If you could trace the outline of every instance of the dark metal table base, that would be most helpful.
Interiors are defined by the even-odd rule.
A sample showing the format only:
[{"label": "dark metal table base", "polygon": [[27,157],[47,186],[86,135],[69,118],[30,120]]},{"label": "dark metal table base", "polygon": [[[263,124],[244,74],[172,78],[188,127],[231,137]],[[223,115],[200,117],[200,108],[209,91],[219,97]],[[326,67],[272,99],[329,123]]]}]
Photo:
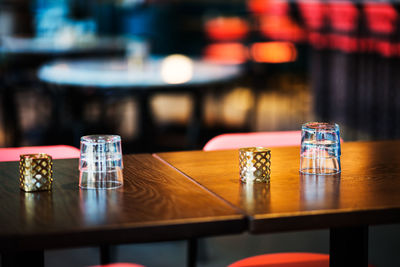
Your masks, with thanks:
[{"label": "dark metal table base", "polygon": [[1,256],[1,266],[6,267],[18,267],[22,266],[37,267],[43,267],[44,265],[44,252],[43,250],[40,250],[36,251],[30,251],[14,252],[2,253]]},{"label": "dark metal table base", "polygon": [[357,227],[331,228],[330,231],[330,266],[332,267],[341,266],[364,267],[368,266],[368,226],[361,226]]}]

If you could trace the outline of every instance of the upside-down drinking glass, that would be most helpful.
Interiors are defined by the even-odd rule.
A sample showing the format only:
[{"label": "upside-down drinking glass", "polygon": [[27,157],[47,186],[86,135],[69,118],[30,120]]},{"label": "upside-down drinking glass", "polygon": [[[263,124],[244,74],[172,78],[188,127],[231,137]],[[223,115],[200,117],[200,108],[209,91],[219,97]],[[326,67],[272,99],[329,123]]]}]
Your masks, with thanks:
[{"label": "upside-down drinking glass", "polygon": [[123,185],[123,164],[121,144],[121,137],[117,135],[90,135],[81,137],[79,170],[80,170],[79,186],[83,189],[110,189],[117,188]]},{"label": "upside-down drinking glass", "polygon": [[302,124],[301,152],[300,159],[300,172],[306,174],[310,174],[327,175],[339,173],[341,172],[341,165],[340,160],[341,152],[340,135],[339,126],[335,123],[313,122]]}]

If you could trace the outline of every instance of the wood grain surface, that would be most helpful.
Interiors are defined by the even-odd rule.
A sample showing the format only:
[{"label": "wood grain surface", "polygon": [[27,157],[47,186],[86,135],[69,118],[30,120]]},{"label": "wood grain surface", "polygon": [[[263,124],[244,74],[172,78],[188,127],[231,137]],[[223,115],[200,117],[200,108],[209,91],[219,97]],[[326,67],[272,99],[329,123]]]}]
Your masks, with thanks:
[{"label": "wood grain surface", "polygon": [[221,199],[217,198],[170,167],[148,154],[124,155],[124,187],[114,190],[80,190],[78,186],[79,175],[77,159],[61,160],[54,160],[54,185],[52,191],[25,193],[18,188],[18,162],[5,162],[0,164],[0,250],[4,251],[66,247],[116,243],[156,241],[182,239],[208,235],[216,235],[243,232],[245,228],[244,216]]},{"label": "wood grain surface", "polygon": [[262,184],[249,185],[239,182],[238,150],[205,152],[201,151],[160,153],[155,155],[212,192],[228,201],[245,212],[250,217],[249,230],[254,233],[351,226],[400,222],[400,141],[386,141],[384,142],[351,142],[342,144],[342,171],[340,175],[328,176],[302,175],[299,172],[300,147],[271,148],[271,182],[269,186]]}]

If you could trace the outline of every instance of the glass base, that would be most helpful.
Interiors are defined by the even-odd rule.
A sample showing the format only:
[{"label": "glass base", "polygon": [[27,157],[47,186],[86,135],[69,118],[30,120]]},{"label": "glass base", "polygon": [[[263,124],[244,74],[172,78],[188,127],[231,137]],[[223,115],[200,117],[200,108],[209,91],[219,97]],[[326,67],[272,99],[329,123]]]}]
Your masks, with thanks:
[{"label": "glass base", "polygon": [[325,175],[329,175],[336,174],[341,172],[341,168],[340,159],[339,157],[327,157],[317,158],[305,157],[301,157],[300,160],[300,172],[304,174]]},{"label": "glass base", "polygon": [[85,172],[87,171],[80,172],[79,187],[82,189],[115,189],[121,187],[123,184],[123,178],[122,169],[117,170],[104,172]]},{"label": "glass base", "polygon": [[303,168],[305,169],[300,169],[300,172],[304,174],[322,175],[328,175],[337,174],[341,172],[340,170],[334,169],[321,169],[307,168]]}]

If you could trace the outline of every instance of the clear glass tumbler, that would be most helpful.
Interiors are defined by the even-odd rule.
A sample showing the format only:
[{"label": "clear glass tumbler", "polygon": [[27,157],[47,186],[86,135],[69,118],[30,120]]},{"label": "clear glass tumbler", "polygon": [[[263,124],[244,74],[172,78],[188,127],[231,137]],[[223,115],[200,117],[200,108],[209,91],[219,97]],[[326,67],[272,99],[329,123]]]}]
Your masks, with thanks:
[{"label": "clear glass tumbler", "polygon": [[123,185],[123,164],[121,144],[121,137],[117,135],[89,135],[81,137],[80,148],[80,155],[79,168],[80,172],[79,183],[80,188],[85,189],[112,189],[117,188]]},{"label": "clear glass tumbler", "polygon": [[339,126],[335,123],[311,122],[302,125],[302,132],[300,162],[300,172],[306,174],[329,175],[339,173],[341,172],[341,165],[340,160],[341,152],[340,135]]}]

